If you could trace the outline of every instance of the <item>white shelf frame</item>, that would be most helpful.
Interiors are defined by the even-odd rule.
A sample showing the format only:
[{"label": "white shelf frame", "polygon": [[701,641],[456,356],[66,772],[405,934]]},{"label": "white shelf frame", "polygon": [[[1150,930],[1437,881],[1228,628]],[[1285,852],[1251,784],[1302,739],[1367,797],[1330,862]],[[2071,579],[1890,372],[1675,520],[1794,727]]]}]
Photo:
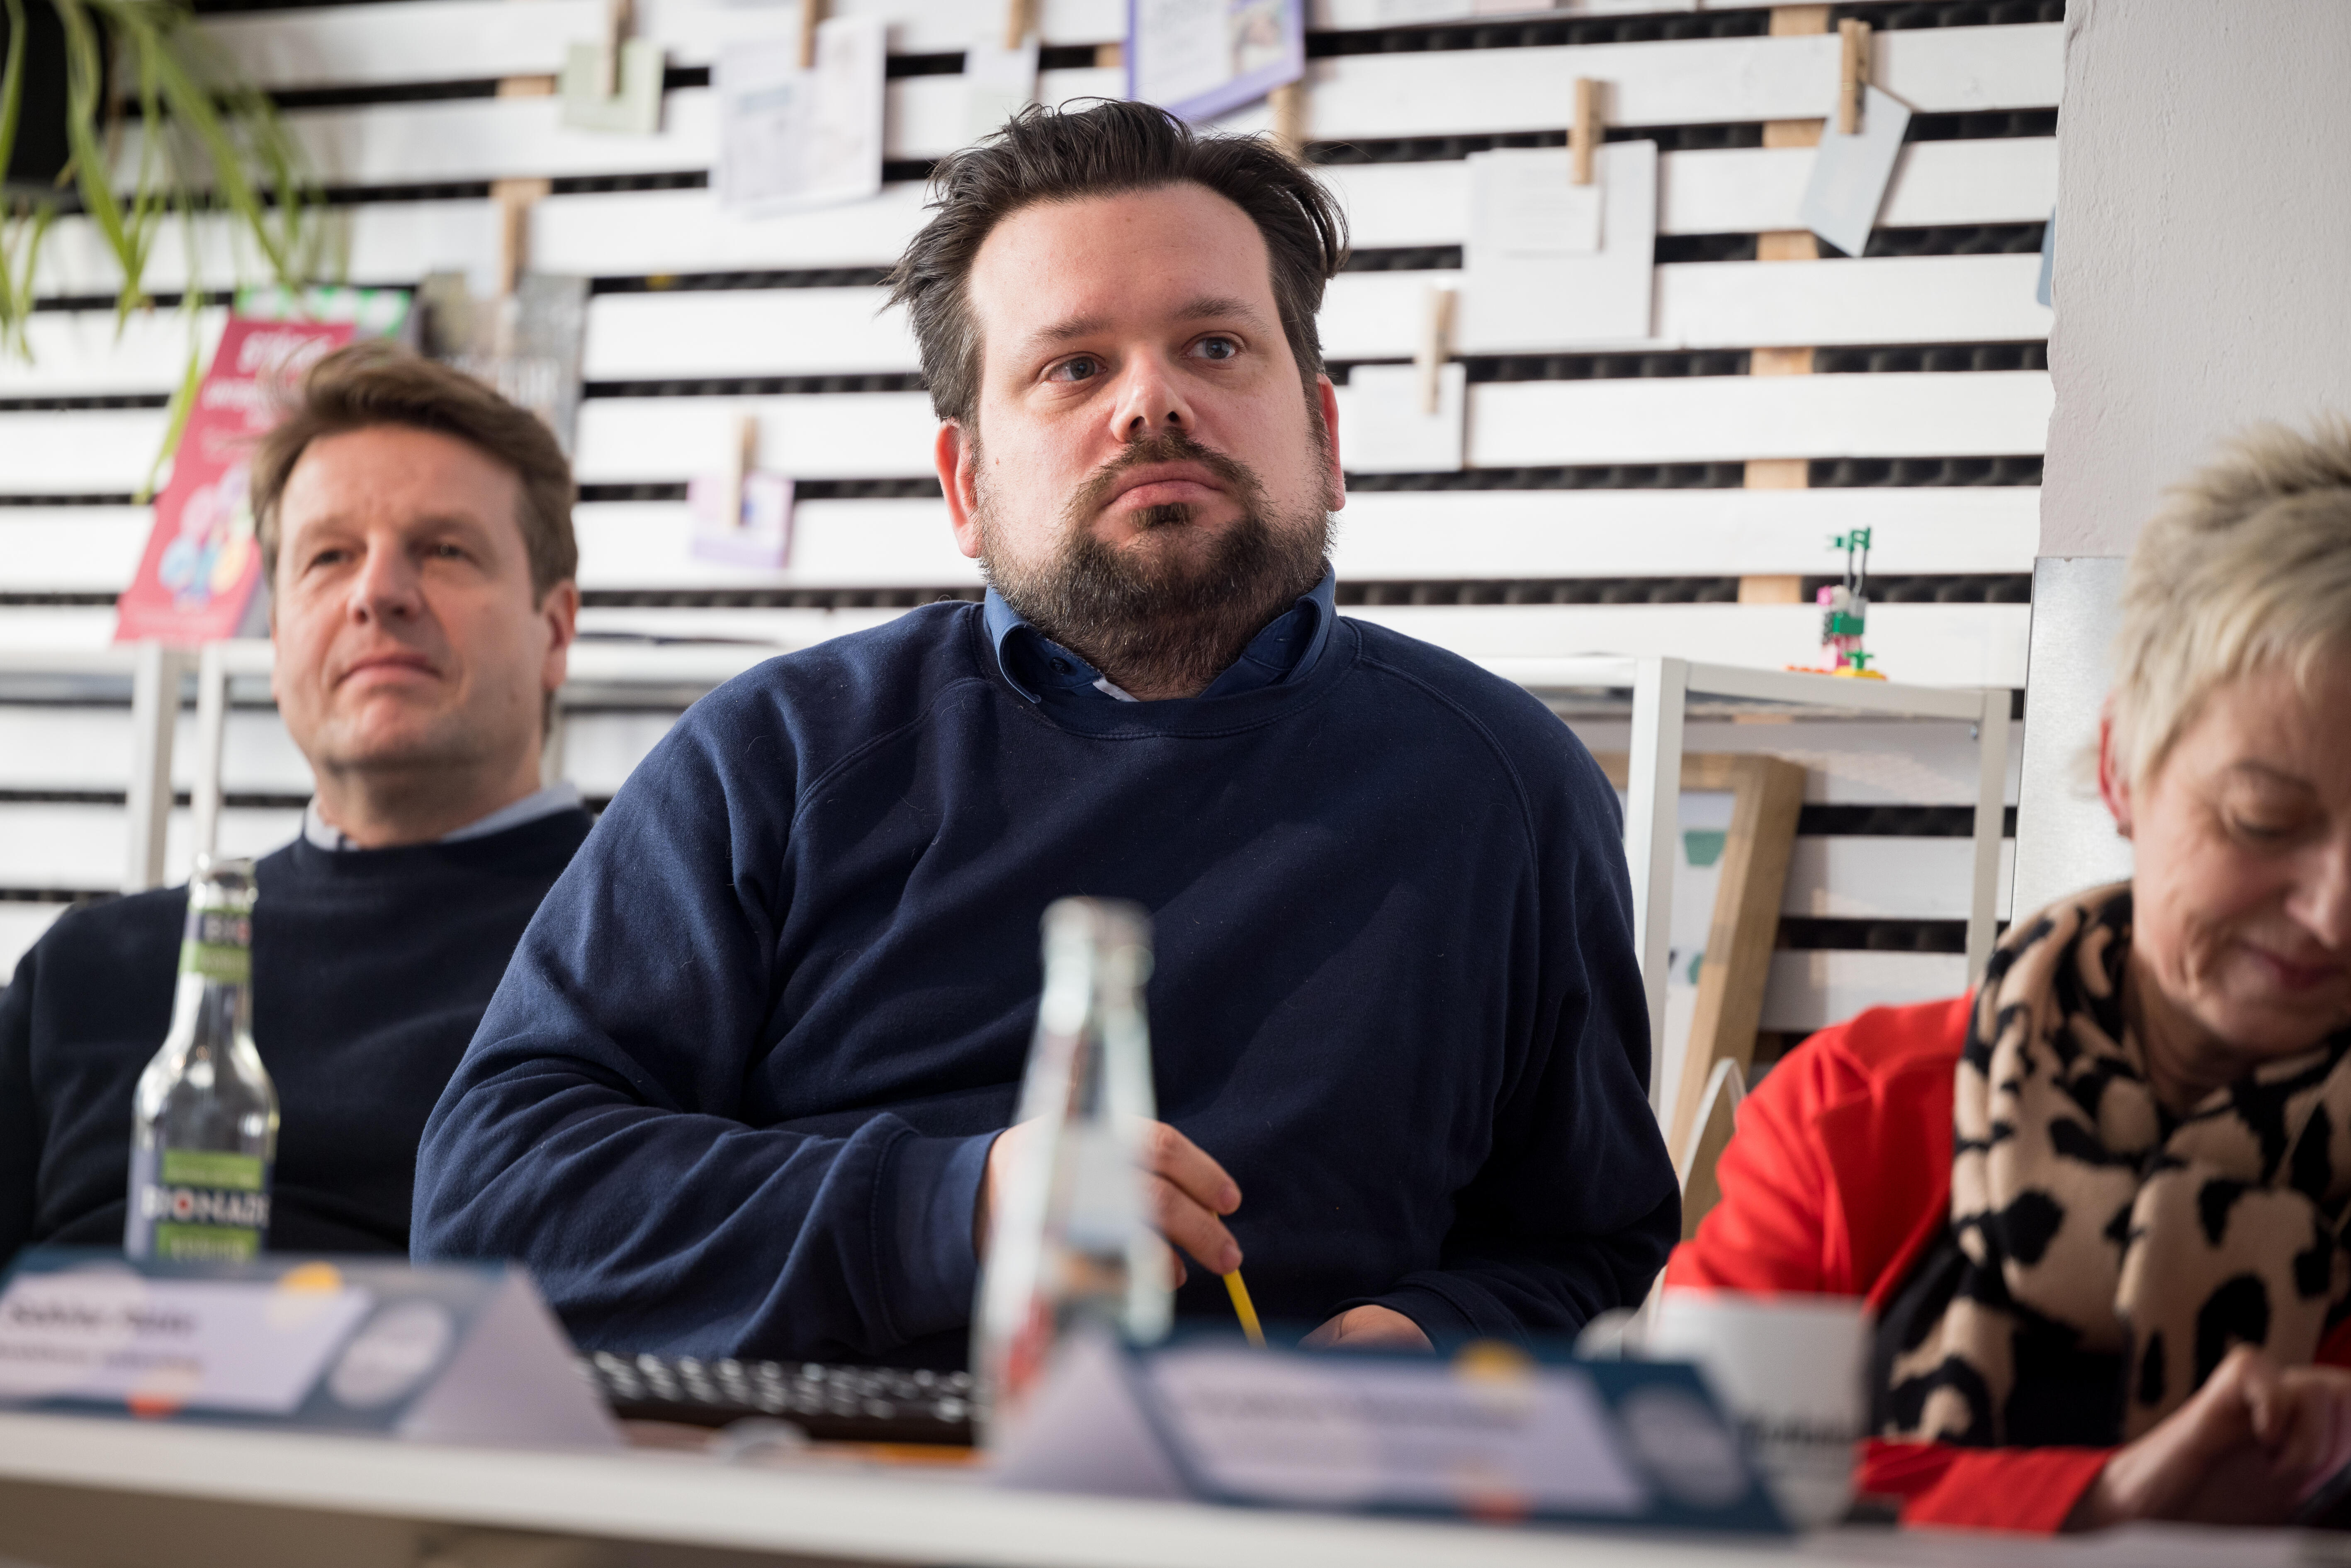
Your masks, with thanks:
[{"label": "white shelf frame", "polygon": [[[2007,688],[1942,688],[1709,664],[1660,656],[1583,655],[1565,657],[1500,657],[1479,661],[1486,669],[1541,696],[1602,691],[1632,693],[1630,760],[1624,841],[1632,881],[1635,947],[1653,1026],[1665,1013],[1679,781],[1691,697],[1720,698],[1839,716],[1942,720],[1972,725],[1980,751],[1965,965],[1971,982],[1981,974],[1995,942],[2010,740],[2011,694]],[[192,790],[193,845],[207,852],[216,841],[223,801],[222,767],[230,682],[269,675],[274,650],[266,640],[231,640],[188,650],[148,642],[92,651],[0,650],[0,674],[131,677],[134,762],[126,794],[131,827],[122,890],[134,893],[162,884],[180,678],[193,669],[196,683],[195,763]],[[575,643],[549,751],[549,774],[560,774],[563,706],[576,687],[629,685],[709,689],[789,649],[747,643],[621,644],[588,641]],[[1658,1078],[1653,1058],[1650,1088],[1654,1103]]]}]

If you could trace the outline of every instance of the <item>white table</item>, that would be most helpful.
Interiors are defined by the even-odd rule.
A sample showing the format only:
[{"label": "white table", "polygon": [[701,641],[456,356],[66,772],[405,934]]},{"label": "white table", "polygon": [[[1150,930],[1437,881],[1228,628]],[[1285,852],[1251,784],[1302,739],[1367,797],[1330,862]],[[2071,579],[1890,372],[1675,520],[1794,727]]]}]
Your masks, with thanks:
[{"label": "white table", "polygon": [[988,1489],[975,1474],[729,1465],[688,1454],[465,1449],[363,1437],[0,1413],[0,1550],[52,1568],[178,1568],[233,1563],[243,1568],[572,1568],[572,1564],[949,1563],[982,1568],[1747,1568],[1792,1563],[2023,1568],[2155,1568],[2351,1561],[2333,1538],[2160,1529],[2074,1541],[1844,1531],[1799,1542],[1498,1527],[1015,1492]]}]

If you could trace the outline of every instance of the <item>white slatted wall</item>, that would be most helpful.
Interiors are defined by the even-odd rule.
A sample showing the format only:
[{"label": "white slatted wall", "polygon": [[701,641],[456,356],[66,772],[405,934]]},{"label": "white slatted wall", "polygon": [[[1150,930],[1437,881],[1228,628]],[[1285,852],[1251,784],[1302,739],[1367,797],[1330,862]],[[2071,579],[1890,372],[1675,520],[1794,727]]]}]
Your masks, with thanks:
[{"label": "white slatted wall", "polygon": [[[1333,369],[1411,356],[1426,287],[1457,282],[1468,215],[1466,152],[1557,141],[1575,77],[1610,82],[1612,130],[1661,141],[1655,340],[1579,355],[1508,340],[1469,344],[1469,473],[1364,479],[1341,520],[1338,562],[1350,612],[1476,655],[1618,651],[1780,665],[1816,657],[1816,616],[1807,604],[1736,602],[1740,580],[1833,573],[1827,536],[1857,524],[1876,529],[1871,643],[1897,679],[2021,686],[2045,419],[2047,311],[2033,301],[2040,226],[2053,204],[2062,0],[1837,5],[1878,25],[1877,80],[1919,113],[1865,257],[1759,261],[1757,235],[1792,228],[1812,152],[1763,142],[1762,126],[1824,113],[1837,72],[1833,36],[1767,36],[1771,12],[1744,0],[1567,0],[1546,16],[1383,28],[1385,0],[1318,0],[1305,117],[1312,152],[1348,205],[1359,258],[1332,287],[1321,329]],[[567,44],[595,36],[602,0],[384,0],[212,16],[213,35],[284,102],[333,201],[329,236],[352,283],[400,285],[452,267],[488,279],[497,246],[490,179],[553,178],[528,221],[531,266],[594,277],[578,443],[585,630],[601,634],[726,637],[800,645],[979,580],[950,542],[929,469],[930,419],[904,322],[880,310],[876,277],[921,219],[921,169],[960,140],[963,45],[998,22],[994,0],[836,0],[892,20],[887,186],[868,204],[753,223],[722,214],[701,181],[716,145],[707,67],[729,37],[789,33],[795,5],[638,0],[639,30],[666,49],[671,78],[659,135],[635,139],[561,130],[552,99],[490,96],[493,79],[553,72]],[[102,645],[149,525],[131,497],[150,465],[192,325],[173,311],[114,325],[111,268],[84,225],[67,220],[51,244],[28,364],[0,361],[0,647]],[[1763,748],[1804,759],[1812,782],[1765,1028],[1803,1030],[1865,1003],[1957,989],[1973,752],[1963,727],[1810,723],[1701,727],[1693,748]],[[122,861],[128,715],[108,701],[13,689],[0,705],[0,974],[69,899],[112,886]],[[794,562],[783,571],[723,570],[686,556],[683,484],[716,464],[736,413],[757,415],[762,463],[804,481]],[[271,711],[239,707],[228,747],[226,847],[263,850],[289,834],[308,776]],[[1119,93],[1123,77],[1096,54],[1121,31],[1124,0],[1045,0],[1046,100]],[[673,716],[666,711],[588,711],[569,727],[566,768],[591,796],[609,795]],[[223,288],[250,266],[221,229],[202,229],[193,258],[165,235],[150,287]],[[1812,348],[1813,374],[1752,375],[1750,350]],[[1754,463],[1797,467],[1810,488],[1746,488]],[[1580,724],[1595,748],[1623,745],[1622,727]]]}]

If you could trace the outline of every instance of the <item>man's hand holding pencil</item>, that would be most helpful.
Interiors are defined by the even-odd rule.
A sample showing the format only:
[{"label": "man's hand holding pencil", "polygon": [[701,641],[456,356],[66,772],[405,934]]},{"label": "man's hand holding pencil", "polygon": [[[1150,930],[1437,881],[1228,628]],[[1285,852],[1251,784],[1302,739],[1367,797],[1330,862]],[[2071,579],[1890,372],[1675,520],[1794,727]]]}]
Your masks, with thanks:
[{"label": "man's hand holding pencil", "polygon": [[[1238,1279],[1242,1250],[1223,1220],[1240,1207],[1241,1190],[1221,1166],[1174,1126],[1153,1121],[1145,1139],[1143,1165],[1147,1176],[1147,1197],[1154,1225],[1173,1246],[1169,1260],[1174,1283],[1182,1284],[1188,1272],[1181,1255],[1187,1255],[1226,1281],[1247,1330],[1255,1330],[1255,1311],[1240,1312],[1249,1296]],[[1310,1348],[1430,1349],[1427,1336],[1406,1317],[1384,1307],[1364,1304],[1341,1313],[1322,1324],[1302,1343]],[[973,1241],[982,1260],[987,1254],[993,1200],[999,1176],[1040,1129],[1034,1122],[1018,1124],[998,1135],[991,1146],[975,1208]],[[1252,1343],[1263,1343],[1261,1333],[1250,1332]]]}]

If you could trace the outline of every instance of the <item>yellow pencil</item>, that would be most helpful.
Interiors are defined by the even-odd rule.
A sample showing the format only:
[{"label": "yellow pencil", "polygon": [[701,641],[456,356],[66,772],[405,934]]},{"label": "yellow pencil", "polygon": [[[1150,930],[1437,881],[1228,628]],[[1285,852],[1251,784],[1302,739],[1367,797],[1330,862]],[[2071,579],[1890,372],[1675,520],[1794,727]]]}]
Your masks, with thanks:
[{"label": "yellow pencil", "polygon": [[1267,1343],[1248,1291],[1239,1271],[1236,1270],[1221,1276],[1228,1292],[1240,1324],[1248,1340],[1255,1348],[1265,1348]]}]

